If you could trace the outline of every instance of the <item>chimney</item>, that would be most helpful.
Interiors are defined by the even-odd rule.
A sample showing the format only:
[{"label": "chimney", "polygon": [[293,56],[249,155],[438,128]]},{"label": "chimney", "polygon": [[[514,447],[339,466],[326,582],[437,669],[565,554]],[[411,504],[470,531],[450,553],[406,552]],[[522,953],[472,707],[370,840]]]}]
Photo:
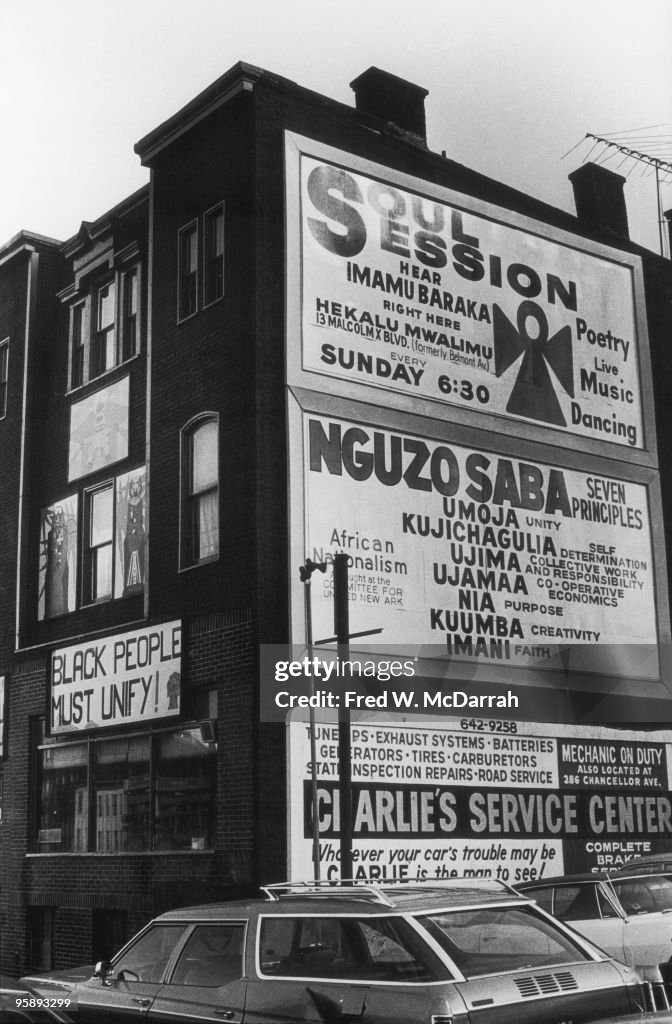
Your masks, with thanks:
[{"label": "chimney", "polygon": [[670,257],[672,260],[672,209],[665,211],[663,215],[667,222],[667,226],[669,239],[669,247]]},{"label": "chimney", "polygon": [[349,84],[355,93],[356,109],[362,112],[392,123],[404,131],[410,133],[426,146],[426,127],[424,103],[428,90],[375,67],[371,67]]},{"label": "chimney", "polygon": [[573,187],[575,203],[578,218],[589,225],[603,229],[629,239],[629,233],[624,190],[625,178],[601,166],[588,162],[568,175]]}]

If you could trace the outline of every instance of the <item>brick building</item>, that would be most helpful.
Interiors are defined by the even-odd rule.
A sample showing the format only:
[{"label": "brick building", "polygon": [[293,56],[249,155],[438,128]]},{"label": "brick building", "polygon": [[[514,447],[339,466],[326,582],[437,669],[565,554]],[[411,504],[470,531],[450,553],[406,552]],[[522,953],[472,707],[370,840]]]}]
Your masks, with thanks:
[{"label": "brick building", "polygon": [[[665,415],[671,399],[666,342],[672,325],[670,263],[628,241],[622,179],[590,164],[573,174],[578,219],[428,151],[422,89],[372,68],[353,83],[357,105],[344,106],[255,67],[239,64],[135,146],[151,182],[63,243],[23,231],[0,249],[0,438],[4,479],[0,581],[0,672],[3,682],[3,803],[0,829],[2,968],[10,972],[90,961],[108,955],[152,915],[174,904],[239,895],[288,872],[288,779],[284,726],[259,715],[260,649],[265,645],[304,644],[298,566],[311,548],[293,484],[303,474],[299,417],[324,414],[322,456],[334,478],[333,434],[345,420],[382,427],[539,462],[619,481],[638,496],[634,515],[646,536],[645,612],[632,643],[659,647],[656,667],[614,684],[610,671],[554,672],[543,685],[523,667],[512,682],[497,662],[475,689],[503,680],[527,696],[529,719],[565,723],[591,721],[649,724],[669,720],[669,624],[666,561],[672,489]],[[385,378],[404,363],[379,356],[375,369],[353,349],[345,353],[371,378],[359,382],[328,345],[319,367],[298,356],[303,324],[293,298],[310,290],[301,268],[308,227],[340,273],[353,232],[361,226],[357,174],[370,181],[369,202],[382,222],[385,252],[436,285],[445,262],[437,212],[416,211],[416,250],[412,253],[399,196],[420,181],[429,197],[464,196],[463,213],[452,221],[452,245],[466,295],[485,265],[468,217],[499,210],[508,232],[535,232],[628,273],[636,298],[640,359],[633,392],[624,340],[609,411],[574,430],[561,413],[533,415],[520,403],[490,413],[444,399],[470,363],[456,360],[436,395],[419,397],[410,369],[390,391]],[[538,296],[536,272],[520,260],[507,268],[489,253],[490,287],[509,287],[524,302]],[[300,196],[291,177],[300,165],[321,159],[332,169],[346,153],[350,162],[330,179],[317,174]],[[559,273],[548,275],[549,305],[577,311],[571,288]],[[580,320],[598,355],[620,355],[596,324]],[[337,290],[322,300],[333,330],[347,336]],[[547,634],[500,615],[510,641]],[[460,330],[446,301],[430,323]],[[390,315],[404,286],[385,276]],[[615,413],[619,403],[638,407],[636,428]],[[297,208],[314,199],[313,216],[298,230]],[[585,390],[591,401],[599,386],[584,366]],[[400,340],[402,323],[395,317],[381,329]],[[420,351],[413,323],[404,335]]]}]

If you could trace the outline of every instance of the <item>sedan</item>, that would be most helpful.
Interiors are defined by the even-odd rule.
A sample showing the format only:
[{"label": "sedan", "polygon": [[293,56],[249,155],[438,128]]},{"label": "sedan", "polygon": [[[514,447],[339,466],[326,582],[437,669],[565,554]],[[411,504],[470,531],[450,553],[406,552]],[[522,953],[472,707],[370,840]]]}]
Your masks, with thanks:
[{"label": "sedan", "polygon": [[561,921],[568,924],[622,962],[638,967],[665,965],[672,957],[672,874],[613,875],[591,874],[559,876],[522,884],[518,887],[521,892],[533,898],[545,909]]}]

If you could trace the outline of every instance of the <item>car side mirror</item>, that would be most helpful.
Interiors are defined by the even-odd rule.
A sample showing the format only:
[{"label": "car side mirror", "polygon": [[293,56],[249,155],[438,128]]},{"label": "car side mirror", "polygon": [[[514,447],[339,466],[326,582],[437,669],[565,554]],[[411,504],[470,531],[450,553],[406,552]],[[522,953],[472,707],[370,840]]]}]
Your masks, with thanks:
[{"label": "car side mirror", "polygon": [[107,960],[103,960],[96,963],[93,976],[102,980],[103,984],[109,984],[111,983],[107,980],[112,970],[112,966],[111,962]]}]

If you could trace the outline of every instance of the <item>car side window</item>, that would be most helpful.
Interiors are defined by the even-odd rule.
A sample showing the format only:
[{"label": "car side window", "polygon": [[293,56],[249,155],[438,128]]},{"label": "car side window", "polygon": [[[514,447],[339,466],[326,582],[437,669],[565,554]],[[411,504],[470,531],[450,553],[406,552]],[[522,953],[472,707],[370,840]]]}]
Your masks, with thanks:
[{"label": "car side window", "polygon": [[445,974],[445,969],[438,959],[407,923],[399,918],[368,918],[361,920],[351,917],[342,918],[288,917],[279,918],[262,918],[260,935],[260,968],[262,974],[284,977],[318,977],[327,979],[426,982]]},{"label": "car side window", "polygon": [[645,878],[630,879],[622,881],[618,880],[613,883],[623,907],[627,914],[644,914],[659,911],[672,909],[672,881],[669,877],[652,875]]},{"label": "car side window", "polygon": [[553,888],[549,886],[550,887],[534,889],[524,894],[533,898],[542,909],[549,913],[553,913],[552,899],[553,895]]},{"label": "car side window", "polygon": [[598,904],[594,885],[586,882],[586,884],[562,886],[556,887],[555,900],[555,915],[562,920],[566,921],[579,920],[589,920],[599,918]]},{"label": "car side window", "polygon": [[188,985],[207,987],[220,987],[241,978],[243,973],[243,951],[244,925],[221,924],[219,925],[202,925],[195,928],[181,953],[171,980],[171,984]]},{"label": "car side window", "polygon": [[618,916],[617,912],[604,893],[599,888],[597,891],[597,895],[600,912],[603,919],[614,918]]},{"label": "car side window", "polygon": [[186,929],[184,923],[174,925],[155,925],[142,934],[138,939],[119,959],[114,962],[113,971],[114,978],[128,982],[160,982],[170,958]]}]

